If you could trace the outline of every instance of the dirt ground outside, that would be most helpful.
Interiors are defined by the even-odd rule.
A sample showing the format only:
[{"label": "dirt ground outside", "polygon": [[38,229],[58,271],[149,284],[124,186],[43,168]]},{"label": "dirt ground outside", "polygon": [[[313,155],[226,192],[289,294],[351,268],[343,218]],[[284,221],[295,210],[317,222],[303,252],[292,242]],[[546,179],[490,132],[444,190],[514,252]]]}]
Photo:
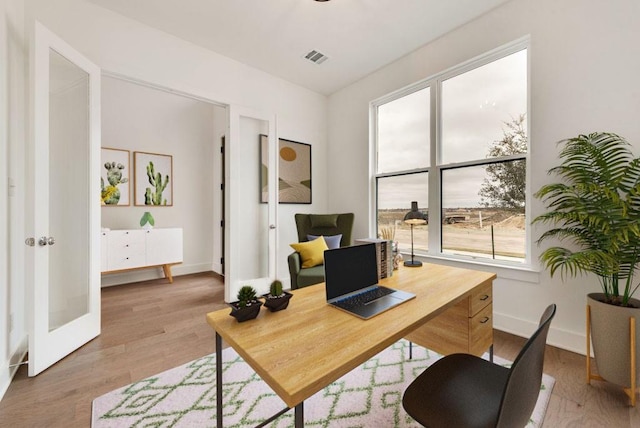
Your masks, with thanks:
[{"label": "dirt ground outside", "polygon": [[[525,222],[525,214],[506,210],[482,208],[483,209],[467,209],[445,210],[443,215],[442,234],[443,251],[491,258],[510,259],[523,259],[526,239]],[[379,214],[379,228],[393,229],[395,224],[395,231],[393,240],[397,241],[400,251],[410,251],[411,245],[411,227],[401,222],[407,210],[381,210]],[[426,252],[427,247],[429,227],[434,225],[414,226],[414,248],[416,253]]]}]

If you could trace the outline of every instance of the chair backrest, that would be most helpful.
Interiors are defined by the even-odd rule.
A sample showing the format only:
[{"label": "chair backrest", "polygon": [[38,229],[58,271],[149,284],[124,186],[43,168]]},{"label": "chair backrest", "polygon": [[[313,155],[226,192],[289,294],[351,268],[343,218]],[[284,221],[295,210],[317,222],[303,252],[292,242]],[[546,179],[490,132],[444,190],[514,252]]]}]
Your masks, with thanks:
[{"label": "chair backrest", "polygon": [[354,221],[354,213],[328,214],[305,214],[297,213],[295,219],[299,242],[308,242],[307,235],[313,235],[317,236],[322,235],[329,236],[341,234],[342,236],[340,243],[341,247],[352,245],[352,233]]},{"label": "chair backrest", "polygon": [[528,423],[538,398],[541,385],[543,369],[545,345],[550,324],[556,312],[556,304],[550,304],[541,317],[538,328],[525,344],[513,364],[511,368],[501,402],[497,426],[506,428],[523,427]]}]

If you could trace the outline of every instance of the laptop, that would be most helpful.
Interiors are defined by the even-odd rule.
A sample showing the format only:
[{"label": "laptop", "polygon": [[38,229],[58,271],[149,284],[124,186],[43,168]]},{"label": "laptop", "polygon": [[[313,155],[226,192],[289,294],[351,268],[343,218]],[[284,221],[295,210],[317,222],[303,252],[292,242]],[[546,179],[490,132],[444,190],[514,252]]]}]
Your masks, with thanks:
[{"label": "laptop", "polygon": [[324,265],[327,303],[337,308],[364,319],[368,319],[415,297],[414,294],[378,285],[377,254],[375,243],[326,250],[324,254]]}]

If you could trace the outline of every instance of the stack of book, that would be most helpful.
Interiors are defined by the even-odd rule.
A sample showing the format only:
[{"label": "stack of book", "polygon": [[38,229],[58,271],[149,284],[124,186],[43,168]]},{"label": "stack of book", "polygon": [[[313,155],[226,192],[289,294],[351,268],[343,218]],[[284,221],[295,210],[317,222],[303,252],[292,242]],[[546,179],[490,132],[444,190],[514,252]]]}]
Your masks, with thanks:
[{"label": "stack of book", "polygon": [[367,238],[362,239],[356,239],[354,242],[355,245],[360,245],[374,243],[376,247],[377,259],[378,277],[380,279],[392,276],[393,272],[393,262],[392,241],[390,240]]}]

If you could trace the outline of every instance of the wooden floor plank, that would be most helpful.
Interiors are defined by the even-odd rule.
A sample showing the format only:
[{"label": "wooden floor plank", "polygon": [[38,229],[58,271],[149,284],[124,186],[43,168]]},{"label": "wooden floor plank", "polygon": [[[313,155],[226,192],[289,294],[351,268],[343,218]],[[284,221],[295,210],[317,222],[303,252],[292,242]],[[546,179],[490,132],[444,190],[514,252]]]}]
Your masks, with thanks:
[{"label": "wooden floor plank", "polygon": [[[21,367],[0,404],[0,427],[90,427],[92,399],[112,390],[214,352],[214,333],[205,321],[205,314],[226,306],[223,302],[224,291],[222,280],[212,272],[175,277],[172,285],[164,279],[109,287],[102,290],[102,334],[35,378],[28,378],[26,367]],[[594,381],[588,386],[584,380],[584,356],[547,346],[545,357],[545,372],[555,377],[556,382],[544,423],[544,427],[614,427],[627,428],[640,426],[640,410],[630,407],[627,398],[621,389],[607,383]],[[526,340],[497,330],[495,336],[495,354],[503,358],[513,360]]]}]

